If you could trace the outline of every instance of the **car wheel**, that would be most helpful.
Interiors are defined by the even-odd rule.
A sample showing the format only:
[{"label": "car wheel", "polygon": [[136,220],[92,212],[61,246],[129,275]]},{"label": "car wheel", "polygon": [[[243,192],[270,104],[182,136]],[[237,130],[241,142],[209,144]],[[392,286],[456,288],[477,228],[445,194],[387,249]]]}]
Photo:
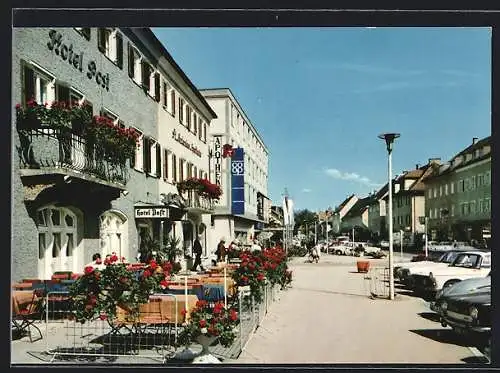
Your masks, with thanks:
[{"label": "car wheel", "polygon": [[342,251],[340,250],[336,250],[335,253],[337,255],[342,255]]}]

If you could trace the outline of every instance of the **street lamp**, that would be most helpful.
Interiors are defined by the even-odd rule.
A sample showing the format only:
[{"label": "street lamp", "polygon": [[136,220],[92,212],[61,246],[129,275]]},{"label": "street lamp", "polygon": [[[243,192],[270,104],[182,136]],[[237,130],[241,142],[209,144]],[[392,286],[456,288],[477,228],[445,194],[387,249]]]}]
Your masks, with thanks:
[{"label": "street lamp", "polygon": [[393,143],[396,138],[400,137],[400,133],[385,133],[378,136],[381,139],[385,140],[388,156],[388,206],[389,214],[388,218],[389,222],[389,275],[390,295],[389,293],[390,300],[394,300],[394,269],[393,246],[393,221],[392,214],[393,216],[392,205],[392,149]]}]

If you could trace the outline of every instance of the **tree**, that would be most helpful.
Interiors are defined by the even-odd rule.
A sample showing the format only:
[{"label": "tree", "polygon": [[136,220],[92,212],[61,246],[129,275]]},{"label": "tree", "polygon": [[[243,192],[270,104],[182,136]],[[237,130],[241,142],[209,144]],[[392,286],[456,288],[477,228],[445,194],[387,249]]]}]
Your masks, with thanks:
[{"label": "tree", "polygon": [[302,209],[304,210],[298,210],[294,215],[295,222],[294,231],[294,235],[297,234],[300,229],[305,230],[306,226],[306,224],[309,225],[310,230],[313,223],[319,220],[318,219],[317,214],[307,209]]}]

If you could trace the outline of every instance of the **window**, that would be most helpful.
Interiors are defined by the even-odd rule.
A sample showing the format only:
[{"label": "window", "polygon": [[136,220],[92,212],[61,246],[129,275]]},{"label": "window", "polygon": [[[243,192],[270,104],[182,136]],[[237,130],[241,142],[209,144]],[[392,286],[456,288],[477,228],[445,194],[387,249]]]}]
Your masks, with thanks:
[{"label": "window", "polygon": [[144,135],[143,142],[143,152],[144,166],[143,168],[145,172],[152,176],[161,177],[161,148],[157,141]]},{"label": "window", "polygon": [[448,184],[445,184],[444,187],[444,191],[445,195],[448,195]]},{"label": "window", "polygon": [[176,96],[175,91],[172,87],[170,94],[171,104],[170,108],[171,112],[171,113],[175,118],[176,110]]},{"label": "window", "polygon": [[98,34],[98,49],[107,57],[121,68],[122,68],[123,64],[123,39],[121,34],[117,32],[117,30],[110,28],[98,28],[97,32]]},{"label": "window", "polygon": [[451,182],[450,185],[450,194],[454,194],[454,182]]},{"label": "window", "polygon": [[478,174],[477,177],[477,187],[481,187],[482,186],[484,182],[483,183],[484,178],[483,174]]},{"label": "window", "polygon": [[466,203],[461,203],[461,215],[464,216],[466,215],[466,211],[467,209]]},{"label": "window", "polygon": [[472,186],[471,184],[471,189],[474,190],[477,188],[477,180],[476,176],[472,176],[471,182]]},{"label": "window", "polygon": [[451,213],[450,213],[452,217],[455,215],[455,206],[453,203],[451,206]]},{"label": "window", "polygon": [[201,141],[203,136],[203,135],[202,118],[198,118],[198,136]]},{"label": "window", "polygon": [[433,197],[436,198],[437,198],[437,187],[434,187],[433,192]]},{"label": "window", "polygon": [[185,175],[184,170],[185,160],[181,158],[180,160],[179,158],[179,181],[183,182]]},{"label": "window", "polygon": [[491,202],[490,198],[485,198],[484,202],[484,206],[485,212],[490,212],[491,206]]},{"label": "window", "polygon": [[134,161],[133,161],[131,166],[135,168],[136,170],[141,171],[143,170],[143,165],[144,161],[143,156],[143,142],[145,137],[144,136],[139,130],[135,129],[138,134],[139,134],[138,141],[138,145],[136,149]]},{"label": "window", "polygon": [[475,201],[471,201],[470,203],[469,201],[469,210],[470,214],[474,215],[476,212],[476,203]]},{"label": "window", "polygon": [[48,71],[33,63],[25,66],[24,65],[23,78],[24,95],[23,93],[24,105],[33,98],[39,104],[43,104],[47,102],[51,102],[55,100],[55,77],[51,75]]},{"label": "window", "polygon": [[171,88],[170,87],[169,83],[165,81],[163,81],[163,101],[162,101],[164,108],[166,108],[170,113],[171,111],[169,107],[169,93]]},{"label": "window", "polygon": [[484,211],[484,201],[481,199],[479,199],[478,202],[478,208],[477,212],[479,213],[483,213]]},{"label": "window", "polygon": [[197,167],[193,165],[192,177],[197,178],[198,176],[198,171]]},{"label": "window", "polygon": [[186,175],[187,173],[187,178],[191,178],[192,177],[192,173],[193,169],[192,163],[188,162],[187,163],[187,171]]},{"label": "window", "polygon": [[141,70],[142,66],[141,61],[141,57],[138,51],[133,47],[131,43],[128,43],[128,71],[129,75],[137,84],[141,84]]},{"label": "window", "polygon": [[205,142],[206,144],[207,138],[207,123],[204,122],[203,125],[203,142]]},{"label": "window", "polygon": [[192,108],[188,105],[186,105],[186,129],[187,127],[188,131],[191,131],[191,123],[192,115],[191,117]]},{"label": "window", "polygon": [[177,182],[178,180],[177,175],[177,159],[176,155],[172,154],[172,176],[173,182]]},{"label": "window", "polygon": [[203,178],[203,171],[201,170],[199,170],[199,175],[198,176],[199,178]]},{"label": "window", "polygon": [[141,79],[141,83],[144,90],[151,96],[153,96],[155,92],[155,87],[156,75],[153,70],[152,66],[146,61],[142,59],[141,64],[141,73],[142,71]]},{"label": "window", "polygon": [[164,149],[164,155],[163,174],[163,178],[164,180],[168,180],[170,178],[169,165],[170,151],[166,149]]},{"label": "window", "polygon": [[491,181],[491,172],[489,171],[488,170],[485,174],[485,185],[490,185]]},{"label": "window", "polygon": [[182,124],[184,124],[184,101],[180,96],[179,98],[179,102],[178,106],[179,110],[179,122]]},{"label": "window", "polygon": [[439,187],[439,196],[441,197],[443,194],[443,187],[441,184]]},{"label": "window", "polygon": [[86,38],[88,40],[90,40],[91,34],[91,29],[89,28],[75,27],[74,29],[80,34]]},{"label": "window", "polygon": [[196,112],[193,112],[193,132],[196,137],[198,130],[197,132],[198,126],[197,116]]},{"label": "window", "polygon": [[428,198],[431,199],[432,197],[432,190],[430,187],[428,190]]},{"label": "window", "polygon": [[411,221],[411,218],[409,214],[407,214],[406,217],[406,225],[410,225]]},{"label": "window", "polygon": [[465,182],[464,180],[460,180],[459,183],[459,190],[460,192],[464,192],[465,190]]}]

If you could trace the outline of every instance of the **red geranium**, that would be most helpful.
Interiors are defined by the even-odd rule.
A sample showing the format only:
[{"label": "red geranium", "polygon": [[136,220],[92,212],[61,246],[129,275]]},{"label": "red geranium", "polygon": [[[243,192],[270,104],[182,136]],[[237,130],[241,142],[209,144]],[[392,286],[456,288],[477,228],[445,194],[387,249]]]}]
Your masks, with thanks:
[{"label": "red geranium", "polygon": [[87,266],[84,268],[84,272],[87,276],[88,275],[94,272],[94,268],[91,266]]}]

